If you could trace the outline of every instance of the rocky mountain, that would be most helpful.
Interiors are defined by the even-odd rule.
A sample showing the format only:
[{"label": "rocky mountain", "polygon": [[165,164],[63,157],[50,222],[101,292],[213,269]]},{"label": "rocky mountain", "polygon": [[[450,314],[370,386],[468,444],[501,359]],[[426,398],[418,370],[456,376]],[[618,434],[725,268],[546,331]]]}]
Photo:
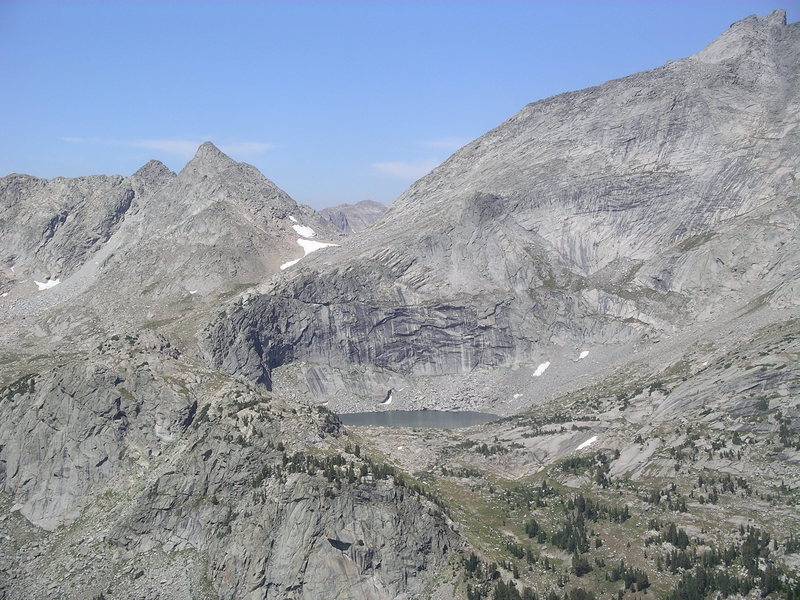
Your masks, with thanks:
[{"label": "rocky mountain", "polygon": [[[139,326],[146,322],[172,320],[183,312],[201,321],[209,319],[221,297],[274,276],[286,262],[302,258],[308,252],[337,242],[340,234],[311,208],[300,206],[252,166],[234,161],[207,142],[177,176],[154,160],[130,177],[97,177],[45,181],[15,174],[2,179],[0,203],[6,216],[1,225],[14,233],[5,238],[3,320],[6,328],[28,330],[35,326],[58,342],[94,331]],[[24,227],[13,227],[23,214],[27,215]],[[205,306],[209,313],[197,310],[197,304]]]},{"label": "rocky mountain", "polygon": [[[545,396],[563,388],[543,381],[591,374],[631,355],[633,343],[704,326],[755,303],[796,310],[798,271],[798,59],[800,30],[779,12],[738,22],[700,53],[650,71],[532,103],[499,127],[464,147],[396,200],[382,220],[340,251],[308,262],[290,276],[266,283],[256,296],[234,306],[212,326],[209,350],[216,367],[287,390],[304,383],[310,397],[344,410],[373,405],[391,388],[407,390],[393,397],[400,407],[482,406],[502,413],[522,407],[507,401],[507,391],[519,377],[527,379],[544,363],[552,375],[535,381]],[[604,355],[599,362],[573,363],[585,348]],[[495,382],[483,388],[481,377]]]},{"label": "rocky mountain", "polygon": [[[333,218],[297,204],[253,167],[233,161],[207,142],[177,175],[154,160],[132,175],[45,180],[13,174],[0,182],[0,598],[425,598],[589,600],[600,598],[800,598],[800,369],[800,201],[797,179],[800,168],[800,26],[777,12],[740,21],[700,53],[647,72],[536,102],[462,149],[411,187],[372,226],[345,236]],[[486,409],[504,418],[470,429],[344,427],[334,413],[375,408]]]},{"label": "rocky mountain", "polygon": [[3,543],[0,595],[11,598],[91,597],[164,597],[164,581],[174,585],[174,597],[293,597],[392,598],[419,595],[462,543],[437,505],[392,468],[356,449],[333,414],[286,401],[227,377],[196,360],[191,340],[231,294],[291,268],[306,255],[337,243],[341,234],[311,208],[300,206],[253,167],[235,162],[207,142],[178,175],[153,160],[132,176],[45,180],[15,175],[2,179],[4,245],[3,352],[0,362],[0,473]]},{"label": "rocky mountain", "polygon": [[325,217],[338,228],[345,233],[353,233],[360,232],[375,222],[386,212],[387,208],[384,204],[369,200],[363,200],[353,204],[345,204],[324,208],[319,211],[320,215]]}]

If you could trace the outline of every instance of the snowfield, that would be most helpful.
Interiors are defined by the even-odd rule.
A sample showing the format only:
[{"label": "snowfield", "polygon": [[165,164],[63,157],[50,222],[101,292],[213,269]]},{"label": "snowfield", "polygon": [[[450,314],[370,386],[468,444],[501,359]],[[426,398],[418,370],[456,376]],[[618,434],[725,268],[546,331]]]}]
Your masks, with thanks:
[{"label": "snowfield", "polygon": [[542,375],[547,369],[550,365],[551,363],[548,361],[545,362],[540,364],[537,368],[533,374],[534,377],[538,377]]},{"label": "snowfield", "polygon": [[297,234],[307,238],[314,237],[316,234],[314,230],[310,227],[297,224],[291,226],[296,232]]},{"label": "snowfield", "polygon": [[[296,241],[304,250],[304,256],[323,248],[333,246],[339,246],[338,244],[322,242],[300,238]],[[284,270],[299,262],[300,258],[287,262],[281,265],[279,269]]]},{"label": "snowfield", "polygon": [[34,282],[37,286],[39,291],[49,289],[56,286],[60,284],[60,279],[55,279],[51,280],[47,280],[46,282],[41,282],[34,280]]}]

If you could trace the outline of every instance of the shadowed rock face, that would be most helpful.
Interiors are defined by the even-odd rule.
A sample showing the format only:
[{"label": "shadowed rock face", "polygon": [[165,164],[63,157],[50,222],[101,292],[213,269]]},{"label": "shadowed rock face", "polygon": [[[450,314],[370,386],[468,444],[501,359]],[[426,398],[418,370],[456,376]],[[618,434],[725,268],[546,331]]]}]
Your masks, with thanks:
[{"label": "shadowed rock face", "polygon": [[514,366],[534,362],[543,355],[586,344],[618,344],[649,334],[702,322],[766,294],[784,305],[796,305],[798,200],[797,179],[800,144],[796,116],[800,110],[800,28],[779,12],[738,22],[702,52],[650,71],[532,103],[499,127],[471,143],[411,187],[391,206],[382,220],[338,252],[309,261],[291,276],[263,287],[263,295],[238,304],[213,325],[209,347],[214,365],[268,383],[276,367],[304,363],[302,375],[325,400],[353,394],[365,377],[363,369],[351,380],[341,370],[366,367],[371,384],[355,393],[357,402],[379,395],[394,377],[463,374],[484,366]]},{"label": "shadowed rock face", "polygon": [[354,204],[344,204],[325,208],[319,211],[320,215],[326,218],[339,229],[345,233],[354,233],[361,232],[381,217],[386,212],[387,208],[384,204],[369,200],[364,200]]}]

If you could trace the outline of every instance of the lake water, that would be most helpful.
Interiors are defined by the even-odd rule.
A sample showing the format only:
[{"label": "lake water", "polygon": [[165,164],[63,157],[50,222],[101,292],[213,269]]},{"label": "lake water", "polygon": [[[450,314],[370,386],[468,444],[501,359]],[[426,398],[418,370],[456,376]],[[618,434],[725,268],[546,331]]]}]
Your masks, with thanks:
[{"label": "lake water", "polygon": [[347,413],[338,415],[344,425],[355,426],[417,427],[424,428],[443,428],[447,429],[467,427],[485,423],[501,418],[497,415],[470,411],[456,411],[418,410],[416,411],[383,411],[352,413]]}]

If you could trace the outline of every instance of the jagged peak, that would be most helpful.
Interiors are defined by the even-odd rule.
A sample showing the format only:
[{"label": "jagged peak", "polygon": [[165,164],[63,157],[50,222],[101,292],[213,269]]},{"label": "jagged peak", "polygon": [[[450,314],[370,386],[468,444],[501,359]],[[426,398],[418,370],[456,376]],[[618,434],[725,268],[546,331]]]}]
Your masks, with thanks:
[{"label": "jagged peak", "polygon": [[787,26],[786,10],[778,9],[764,16],[751,15],[734,23],[715,40],[695,56],[705,62],[718,62],[753,52],[754,48],[762,47],[769,39],[777,39],[782,28]]}]

